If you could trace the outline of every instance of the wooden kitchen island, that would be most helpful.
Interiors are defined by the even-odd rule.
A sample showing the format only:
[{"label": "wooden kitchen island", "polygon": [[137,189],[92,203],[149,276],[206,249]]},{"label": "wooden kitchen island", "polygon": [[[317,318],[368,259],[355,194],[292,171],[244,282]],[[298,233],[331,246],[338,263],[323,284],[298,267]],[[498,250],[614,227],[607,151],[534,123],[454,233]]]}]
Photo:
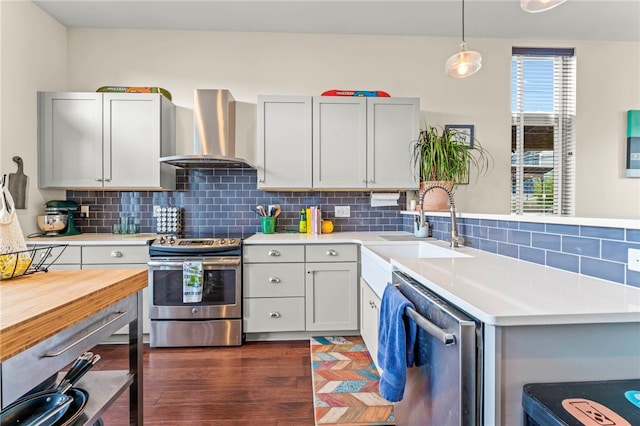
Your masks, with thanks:
[{"label": "wooden kitchen island", "polygon": [[41,272],[0,282],[0,406],[4,407],[46,379],[57,373],[84,352],[89,350],[119,329],[128,324],[129,328],[129,371],[105,371],[89,372],[76,386],[89,392],[89,400],[84,412],[76,424],[91,425],[98,420],[102,412],[128,387],[130,404],[130,425],[143,425],[142,338],[142,291],[147,285],[147,269],[133,270],[94,270]]}]

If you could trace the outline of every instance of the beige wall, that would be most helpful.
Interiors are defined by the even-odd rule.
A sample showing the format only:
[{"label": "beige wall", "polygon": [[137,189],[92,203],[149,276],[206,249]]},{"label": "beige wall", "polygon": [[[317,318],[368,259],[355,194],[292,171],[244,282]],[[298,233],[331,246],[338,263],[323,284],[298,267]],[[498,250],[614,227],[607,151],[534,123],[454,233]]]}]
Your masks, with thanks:
[{"label": "beige wall", "polygon": [[36,92],[40,90],[65,90],[67,85],[66,80],[67,62],[66,51],[66,28],[28,1],[0,1],[0,85],[1,91],[0,108],[0,172],[4,174],[15,173],[18,167],[12,160],[13,156],[21,156],[24,161],[24,172],[29,178],[27,193],[27,209],[18,211],[19,220],[25,233],[37,232],[34,216],[44,213],[43,202],[53,199],[64,199],[65,191],[37,190],[37,113]]},{"label": "beige wall", "polygon": [[[170,90],[177,106],[178,153],[190,153],[192,141],[192,100],[194,88],[229,88],[238,101],[251,105],[259,94],[317,95],[328,89],[385,90],[393,96],[417,96],[421,98],[422,119],[430,124],[475,124],[477,138],[493,155],[495,163],[491,174],[457,190],[456,199],[461,212],[508,213],[510,185],[510,63],[512,46],[540,46],[575,47],[578,55],[577,198],[576,212],[578,216],[629,218],[640,217],[640,179],[624,179],[626,110],[640,108],[640,51],[638,43],[583,42],[535,42],[522,40],[468,39],[468,48],[481,51],[484,66],[477,75],[465,80],[448,79],[444,73],[444,61],[458,49],[459,40],[452,38],[318,35],[298,34],[68,29],[66,62],[60,62],[65,52],[55,55],[54,77],[47,84],[26,84],[29,77],[44,83],[48,82],[49,68],[27,64],[16,98],[30,92],[33,103],[36,90],[57,90],[64,86],[64,78],[59,76],[56,67],[67,68],[67,91],[92,91],[103,85],[160,86]],[[31,10],[26,22],[45,20],[50,35],[41,43],[62,50],[59,39],[65,30]],[[22,130],[20,143],[31,144],[35,153],[35,106],[21,107],[20,113],[28,115],[28,138]],[[29,48],[26,30],[18,37],[20,49]],[[625,58],[623,72],[616,70],[621,52]],[[4,148],[2,154],[15,155]],[[7,161],[3,158],[2,165],[5,171]]]}]

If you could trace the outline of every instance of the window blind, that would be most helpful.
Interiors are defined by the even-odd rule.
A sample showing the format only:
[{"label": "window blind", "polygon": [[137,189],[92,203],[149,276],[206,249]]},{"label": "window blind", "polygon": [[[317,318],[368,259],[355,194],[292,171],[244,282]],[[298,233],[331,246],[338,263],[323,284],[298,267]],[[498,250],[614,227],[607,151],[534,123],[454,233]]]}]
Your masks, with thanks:
[{"label": "window blind", "polygon": [[533,213],[573,215],[575,207],[575,114],[576,69],[573,49],[512,48],[512,151],[511,172],[512,180],[511,212],[519,214]]}]

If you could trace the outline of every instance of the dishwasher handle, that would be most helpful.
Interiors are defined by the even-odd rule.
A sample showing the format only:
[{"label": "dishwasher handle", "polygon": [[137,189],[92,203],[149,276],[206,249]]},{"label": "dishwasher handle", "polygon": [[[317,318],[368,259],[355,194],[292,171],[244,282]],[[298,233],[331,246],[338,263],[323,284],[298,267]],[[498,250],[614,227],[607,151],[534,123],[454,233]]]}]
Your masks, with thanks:
[{"label": "dishwasher handle", "polygon": [[409,317],[422,329],[432,336],[437,339],[441,342],[446,346],[451,346],[456,344],[456,338],[454,334],[448,333],[444,330],[422,316],[416,311],[412,307],[407,307],[406,311]]}]

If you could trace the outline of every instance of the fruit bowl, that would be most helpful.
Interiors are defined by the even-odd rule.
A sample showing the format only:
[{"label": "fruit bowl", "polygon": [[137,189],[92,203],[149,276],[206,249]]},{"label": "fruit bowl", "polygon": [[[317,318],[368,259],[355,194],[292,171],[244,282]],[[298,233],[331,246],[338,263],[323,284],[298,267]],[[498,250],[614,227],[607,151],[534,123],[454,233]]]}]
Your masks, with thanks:
[{"label": "fruit bowl", "polygon": [[37,246],[29,250],[0,254],[0,280],[5,280],[37,272],[47,272],[49,268],[60,256],[67,246],[66,244],[56,244],[58,245]]}]

